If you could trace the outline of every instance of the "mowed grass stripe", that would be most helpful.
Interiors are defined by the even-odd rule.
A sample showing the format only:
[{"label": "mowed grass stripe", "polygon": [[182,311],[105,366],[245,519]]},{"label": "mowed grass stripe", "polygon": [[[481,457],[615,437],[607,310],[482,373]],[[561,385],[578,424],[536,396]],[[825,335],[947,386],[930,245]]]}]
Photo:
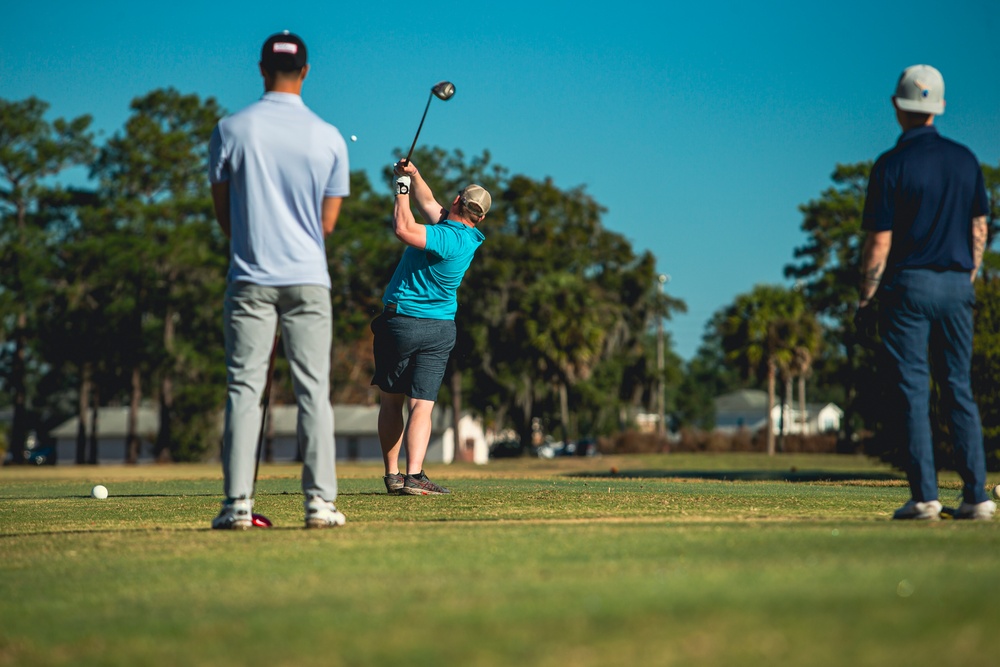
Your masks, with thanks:
[{"label": "mowed grass stripe", "polygon": [[[354,479],[342,480],[338,505],[352,523],[376,522],[556,520],[632,520],[656,518],[664,521],[830,519],[869,520],[888,517],[891,510],[907,498],[906,488],[775,482],[736,482],[663,478],[651,479],[458,479],[451,481],[443,478],[455,492],[452,496],[424,497],[392,497],[373,489],[373,481]],[[0,511],[0,535],[40,531],[116,530],[142,528],[206,528],[218,507],[218,480],[179,480],[159,482],[120,482],[110,486],[111,498],[96,501],[78,489],[39,484],[13,492],[7,486]],[[302,522],[302,501],[297,479],[266,479],[259,482],[255,510],[268,516],[279,527],[300,527]]]}]

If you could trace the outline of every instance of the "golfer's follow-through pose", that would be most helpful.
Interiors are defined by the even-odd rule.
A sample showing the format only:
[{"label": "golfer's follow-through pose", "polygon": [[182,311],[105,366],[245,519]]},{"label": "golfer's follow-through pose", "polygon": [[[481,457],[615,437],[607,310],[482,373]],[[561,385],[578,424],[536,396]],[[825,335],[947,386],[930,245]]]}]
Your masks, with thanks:
[{"label": "golfer's follow-through pose", "polygon": [[881,307],[879,326],[890,368],[892,397],[886,415],[894,433],[909,447],[908,479],[912,498],[893,514],[895,519],[938,519],[941,512],[933,451],[930,409],[930,352],[935,376],[944,396],[957,467],[964,484],[956,518],[991,519],[997,506],[987,498],[985,460],[979,413],[972,394],[970,378],[973,331],[974,282],[986,246],[988,201],[979,162],[968,148],[940,136],[933,125],[934,117],[944,112],[944,81],[939,71],[925,64],[908,67],[899,78],[893,99],[897,120],[903,131],[895,147],[878,158],[871,172],[862,222],[867,234],[863,248],[859,314],[861,320],[877,290]]},{"label": "golfer's follow-through pose", "polygon": [[224,323],[228,389],[222,450],[225,498],[221,513],[211,522],[214,529],[245,529],[251,526],[258,437],[262,418],[261,398],[266,384],[270,356],[279,324],[291,371],[298,409],[297,438],[303,461],[302,483],[307,528],[343,525],[344,517],[333,504],[337,494],[333,417],[329,383],[332,328],[330,284],[324,239],[334,228],[343,198],[349,194],[349,168],[346,144],[337,129],[321,120],[303,104],[300,91],[309,68],[302,39],[286,32],[269,37],[262,48],[260,67],[266,93],[259,101],[220,121],[210,140],[210,177],[217,220],[230,240],[230,266],[224,306]]},{"label": "golfer's follow-through pose", "polygon": [[[389,494],[416,495],[441,494],[450,491],[428,480],[422,468],[431,433],[431,414],[456,337],[454,317],[457,309],[457,290],[484,236],[476,227],[490,209],[491,197],[480,185],[468,185],[453,199],[449,209],[440,205],[412,162],[402,161],[395,166],[396,192],[394,211],[394,233],[407,247],[383,296],[384,310],[371,324],[374,337],[375,374],[372,383],[381,389],[378,429],[385,467],[384,483]],[[403,447],[406,452],[406,475],[399,473],[398,460]],[[417,223],[411,210],[411,199],[428,225]],[[404,403],[410,411],[404,425],[403,414]]]}]

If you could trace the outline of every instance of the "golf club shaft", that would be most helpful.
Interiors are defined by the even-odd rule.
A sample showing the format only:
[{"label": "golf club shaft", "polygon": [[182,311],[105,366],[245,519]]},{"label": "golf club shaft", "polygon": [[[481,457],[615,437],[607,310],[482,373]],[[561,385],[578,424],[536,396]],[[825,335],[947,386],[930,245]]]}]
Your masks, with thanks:
[{"label": "golf club shaft", "polygon": [[416,134],[405,159],[400,162],[404,163],[408,163],[416,144],[423,125],[433,97],[433,89],[429,96],[419,125]]},{"label": "golf club shaft", "polygon": [[265,386],[261,400],[262,414],[258,440],[255,458],[255,466],[252,493],[251,497],[255,496],[257,477],[258,479],[259,465],[266,427],[271,387],[276,355],[280,337],[280,328],[276,333],[273,343],[269,361]]}]

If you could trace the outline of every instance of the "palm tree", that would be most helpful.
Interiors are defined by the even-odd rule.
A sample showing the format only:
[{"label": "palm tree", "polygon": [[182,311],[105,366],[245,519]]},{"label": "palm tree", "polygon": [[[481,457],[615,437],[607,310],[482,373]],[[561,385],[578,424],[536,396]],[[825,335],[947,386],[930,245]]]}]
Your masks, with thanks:
[{"label": "palm tree", "polygon": [[818,345],[819,337],[817,336],[813,346],[803,345],[796,347],[794,357],[793,368],[798,380],[798,395],[799,411],[801,427],[800,432],[805,436],[807,427],[806,400],[806,381],[811,373],[815,349]]},{"label": "palm tree", "polygon": [[750,293],[737,296],[733,304],[726,308],[719,322],[722,345],[727,360],[737,365],[743,377],[747,379],[766,377],[768,400],[766,434],[767,454],[775,454],[775,443],[772,413],[775,403],[775,386],[779,369],[784,369],[789,376],[794,365],[798,348],[815,349],[819,328],[814,316],[807,309],[800,292],[773,285],[757,285]]},{"label": "palm tree", "polygon": [[544,277],[528,289],[523,324],[526,340],[541,355],[538,361],[542,375],[557,387],[564,440],[570,441],[568,391],[572,385],[589,378],[594,368],[603,356],[608,338],[621,316],[611,299],[601,297],[598,288],[583,277],[566,272],[556,272]]}]

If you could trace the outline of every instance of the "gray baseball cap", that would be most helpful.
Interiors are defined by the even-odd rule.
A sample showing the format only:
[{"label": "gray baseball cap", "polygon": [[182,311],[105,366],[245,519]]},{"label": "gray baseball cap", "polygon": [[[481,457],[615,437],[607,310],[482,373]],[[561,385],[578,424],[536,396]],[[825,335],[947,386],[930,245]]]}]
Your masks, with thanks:
[{"label": "gray baseball cap", "polygon": [[944,114],[944,81],[940,72],[932,66],[926,65],[914,65],[905,69],[898,80],[895,94],[892,98],[900,110],[938,115]]}]

